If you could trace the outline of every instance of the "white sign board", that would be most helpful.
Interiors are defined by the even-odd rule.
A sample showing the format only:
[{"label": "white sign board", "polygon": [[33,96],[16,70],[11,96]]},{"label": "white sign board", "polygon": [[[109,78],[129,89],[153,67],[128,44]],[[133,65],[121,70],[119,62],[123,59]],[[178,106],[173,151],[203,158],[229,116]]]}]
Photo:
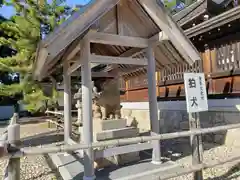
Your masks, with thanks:
[{"label": "white sign board", "polygon": [[186,100],[187,108],[187,112],[190,113],[205,111],[208,111],[208,103],[206,89],[204,73],[184,73],[184,81]]}]

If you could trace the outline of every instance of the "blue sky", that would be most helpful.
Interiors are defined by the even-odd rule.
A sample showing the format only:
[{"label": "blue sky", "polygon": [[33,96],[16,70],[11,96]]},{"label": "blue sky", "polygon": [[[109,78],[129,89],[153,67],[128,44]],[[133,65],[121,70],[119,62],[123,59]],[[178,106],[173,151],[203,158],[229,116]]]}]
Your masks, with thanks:
[{"label": "blue sky", "polygon": [[[0,8],[0,14],[6,17],[7,18],[11,16],[14,12],[13,8],[9,7],[2,6],[4,7]],[[72,6],[76,4],[86,4],[91,0],[66,0],[67,4],[70,4],[68,5]]]}]

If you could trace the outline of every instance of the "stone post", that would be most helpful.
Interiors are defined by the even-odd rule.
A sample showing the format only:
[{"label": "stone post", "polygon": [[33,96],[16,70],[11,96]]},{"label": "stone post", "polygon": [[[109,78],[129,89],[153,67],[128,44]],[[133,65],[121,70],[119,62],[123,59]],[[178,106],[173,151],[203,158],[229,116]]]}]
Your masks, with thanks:
[{"label": "stone post", "polygon": [[[18,124],[8,125],[8,141],[10,144],[12,149],[13,148],[17,148],[18,144],[19,146],[20,138],[20,125]],[[9,180],[20,180],[20,158],[14,158],[9,160],[8,169],[8,176]]]}]

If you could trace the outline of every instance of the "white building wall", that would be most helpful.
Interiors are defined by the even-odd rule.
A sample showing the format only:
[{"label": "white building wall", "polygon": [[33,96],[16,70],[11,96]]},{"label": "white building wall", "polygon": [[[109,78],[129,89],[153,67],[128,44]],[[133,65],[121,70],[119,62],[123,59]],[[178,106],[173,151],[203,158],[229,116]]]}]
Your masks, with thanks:
[{"label": "white building wall", "polygon": [[[218,99],[216,100],[209,100],[208,103],[209,107],[209,111],[200,113],[201,128],[230,124],[240,123],[240,99]],[[162,133],[174,132],[178,131],[187,130],[189,129],[188,116],[186,109],[186,105],[185,101],[159,101],[158,104],[160,127]],[[150,130],[150,126],[149,111],[148,102],[127,102],[122,104],[122,116],[128,119],[129,125],[133,119],[137,121],[139,129],[142,131]],[[211,141],[222,141],[230,138],[226,138],[226,132],[220,132],[222,133],[213,134],[206,136],[205,135],[205,139],[211,139]],[[236,131],[233,137],[237,138]],[[238,135],[240,135],[240,130],[238,130]],[[231,137],[230,139],[235,139]]]}]

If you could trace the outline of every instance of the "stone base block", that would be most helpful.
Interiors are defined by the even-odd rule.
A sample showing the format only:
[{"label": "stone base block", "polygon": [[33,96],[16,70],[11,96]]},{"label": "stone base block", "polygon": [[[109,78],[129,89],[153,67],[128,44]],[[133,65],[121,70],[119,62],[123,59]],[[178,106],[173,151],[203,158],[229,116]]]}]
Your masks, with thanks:
[{"label": "stone base block", "polygon": [[127,124],[127,120],[125,119],[118,119],[108,120],[104,120],[96,118],[94,118],[93,123],[93,132],[96,133],[101,132],[107,130],[118,129],[125,128]]},{"label": "stone base block", "polygon": [[212,134],[206,134],[201,137],[203,137],[203,141],[209,143],[213,143],[214,141],[214,135]]},{"label": "stone base block", "polygon": [[[100,158],[96,160],[95,161],[96,167],[98,168],[102,168],[107,167],[113,165],[121,165],[132,162],[139,161],[140,159],[139,152],[130,152],[132,153],[127,153],[119,155],[112,156],[107,158]],[[96,140],[99,141],[107,140],[124,138],[135,137],[139,135],[139,129],[134,127],[126,127],[124,128],[119,129],[107,130],[103,131],[96,134]]]},{"label": "stone base block", "polygon": [[225,136],[226,135],[222,134],[218,133],[220,134],[215,134],[214,137],[214,143],[220,144],[224,144],[225,142]]},{"label": "stone base block", "polygon": [[127,123],[127,120],[125,119],[115,119],[111,120],[102,120],[100,125],[101,125],[102,132],[103,131],[107,130],[118,129],[125,128]]},{"label": "stone base block", "polygon": [[96,140],[99,141],[115,139],[125,138],[134,137],[138,136],[139,132],[139,130],[137,128],[133,127],[126,127],[124,128],[111,130],[107,130],[102,132],[97,133],[96,136]]},{"label": "stone base block", "polygon": [[108,167],[112,165],[123,165],[128,163],[135,162],[140,160],[139,152],[131,152],[133,153],[129,153],[113,156],[106,158],[100,158],[94,161],[96,162],[94,164],[95,168],[101,169],[99,168],[104,168]]},{"label": "stone base block", "polygon": [[140,161],[140,159],[139,152],[131,152],[133,153],[128,153],[119,155],[118,158],[118,163],[119,165],[123,165],[131,162]]},{"label": "stone base block", "polygon": [[187,130],[189,130],[189,122],[187,121],[184,121],[180,122],[180,128],[182,131]]}]

